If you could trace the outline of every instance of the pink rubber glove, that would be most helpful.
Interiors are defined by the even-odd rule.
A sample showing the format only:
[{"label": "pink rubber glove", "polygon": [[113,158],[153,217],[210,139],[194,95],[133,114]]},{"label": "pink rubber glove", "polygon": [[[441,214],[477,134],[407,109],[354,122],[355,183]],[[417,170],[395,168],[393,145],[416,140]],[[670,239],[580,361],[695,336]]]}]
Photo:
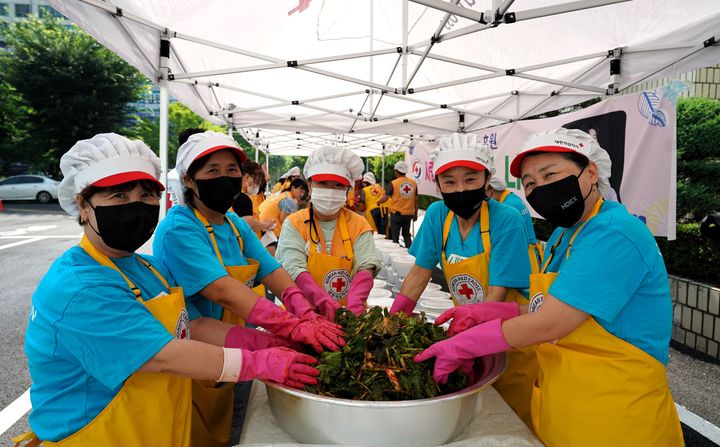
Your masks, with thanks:
[{"label": "pink rubber glove", "polygon": [[305,297],[303,292],[298,287],[287,287],[283,292],[281,298],[282,303],[283,303],[288,311],[300,318],[315,319],[319,317],[314,311],[312,305]]},{"label": "pink rubber glove", "polygon": [[346,344],[343,338],[343,332],[337,326],[321,319],[314,320],[300,319],[265,299],[261,298],[256,303],[249,314],[247,322],[254,325],[263,327],[276,335],[290,339],[291,341],[310,345],[318,352],[322,352],[325,348],[335,351]]},{"label": "pink rubber glove", "polygon": [[499,318],[506,319],[514,318],[520,314],[520,310],[517,302],[483,302],[485,303],[469,304],[455,307],[448,310],[441,314],[435,321],[435,325],[441,325],[452,319],[447,334],[451,337],[470,328],[482,323]]},{"label": "pink rubber glove", "polygon": [[288,348],[278,347],[256,351],[242,350],[242,367],[237,381],[246,381],[256,379],[266,380],[297,388],[302,388],[306,385],[313,385],[317,383],[316,377],[321,373],[311,365],[315,364],[317,360],[311,356],[299,353]]},{"label": "pink rubber glove", "polygon": [[303,293],[307,300],[315,306],[318,312],[330,321],[334,321],[336,312],[342,306],[317,284],[309,272],[303,272],[295,278],[295,282]]},{"label": "pink rubber glove", "polygon": [[356,273],[351,282],[347,298],[346,308],[351,311],[357,316],[359,316],[365,312],[365,303],[372,288],[374,283],[372,274],[365,270],[363,270]]},{"label": "pink rubber glove", "polygon": [[414,357],[415,362],[422,362],[435,356],[436,360],[433,375],[435,382],[439,384],[446,383],[450,374],[461,367],[465,370],[468,366],[468,360],[513,349],[505,340],[502,330],[503,319],[500,318],[480,324],[460,334],[432,345]]},{"label": "pink rubber glove", "polygon": [[414,310],[417,303],[414,301],[401,294],[397,294],[391,307],[390,312],[391,315],[399,312],[403,312],[408,315],[411,315]]},{"label": "pink rubber glove", "polygon": [[229,348],[238,348],[253,351],[274,347],[293,347],[293,343],[287,339],[265,332],[255,329],[239,326],[233,326],[228,332],[223,346]]}]

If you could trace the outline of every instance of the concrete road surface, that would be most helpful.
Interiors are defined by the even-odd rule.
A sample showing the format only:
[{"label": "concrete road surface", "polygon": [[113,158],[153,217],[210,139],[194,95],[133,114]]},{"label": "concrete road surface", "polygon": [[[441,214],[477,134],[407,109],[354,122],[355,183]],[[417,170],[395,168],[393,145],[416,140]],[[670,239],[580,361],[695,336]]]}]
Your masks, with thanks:
[{"label": "concrete road surface", "polygon": [[[22,402],[7,410],[8,406],[24,393],[31,386],[23,349],[23,340],[33,291],[54,260],[80,240],[81,230],[75,220],[64,213],[56,203],[45,205],[29,203],[5,203],[5,211],[0,211],[0,333],[3,339],[0,348],[0,426],[0,445],[8,445],[10,437],[23,433],[28,429],[26,414],[12,415],[10,410],[23,407]],[[671,361],[667,372],[674,399],[694,413],[716,425],[720,425],[720,366],[695,359],[671,349]],[[149,253],[149,243],[140,250]],[[5,431],[4,421],[9,429]]]}]

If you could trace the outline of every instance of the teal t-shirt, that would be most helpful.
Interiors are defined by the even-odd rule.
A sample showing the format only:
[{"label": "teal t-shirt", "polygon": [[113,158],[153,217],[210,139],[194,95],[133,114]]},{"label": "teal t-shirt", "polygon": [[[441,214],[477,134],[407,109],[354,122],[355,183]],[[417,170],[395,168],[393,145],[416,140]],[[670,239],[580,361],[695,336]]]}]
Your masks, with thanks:
[{"label": "teal t-shirt", "polygon": [[[489,270],[489,285],[520,289],[529,287],[530,266],[527,251],[527,240],[521,216],[517,210],[493,200],[488,200],[491,250]],[[428,207],[423,222],[409,251],[416,258],[415,263],[424,269],[432,269],[441,261],[443,229],[445,220],[450,211],[443,202],[439,200]],[[484,249],[480,233],[479,219],[464,242],[462,239],[455,216],[451,225],[446,246],[446,257],[450,263],[452,259],[465,259],[483,253]]]},{"label": "teal t-shirt", "polygon": [[532,245],[537,243],[537,239],[535,233],[531,214],[530,213],[525,204],[520,197],[512,192],[511,192],[502,203],[511,207],[519,211],[522,217],[528,241],[528,245]]},{"label": "teal t-shirt", "polygon": [[[95,261],[81,248],[76,246],[70,249],[54,262],[38,286],[33,296],[29,322],[26,333],[25,347],[32,384],[30,391],[32,410],[29,417],[30,427],[41,440],[59,441],[78,431],[94,419],[113,399],[127,378],[163,348],[173,337],[155,317],[139,302],[120,273]],[[112,259],[117,266],[141,291],[143,300],[149,300],[161,293],[169,291],[155,274],[134,256]],[[172,281],[164,267],[151,257],[143,255],[171,285]]]},{"label": "teal t-shirt", "polygon": [[[158,226],[153,241],[153,255],[163,263],[172,274],[177,284],[183,288],[190,320],[203,316],[218,319],[222,318],[222,307],[218,304],[206,299],[199,292],[214,281],[229,274],[217,257],[213,244],[205,227],[196,217],[191,208],[184,206],[173,206]],[[243,251],[241,252],[236,236],[227,221],[220,225],[212,225],[217,243],[224,263],[229,266],[239,266],[248,265],[248,258],[256,260],[260,263],[256,279],[261,279],[281,266],[266,250],[248,224],[234,213],[228,213],[227,218],[232,220],[238,231],[243,242]]]},{"label": "teal t-shirt", "polygon": [[[549,289],[549,293],[563,302],[593,316],[597,322],[611,334],[641,349],[666,365],[672,328],[672,307],[668,277],[664,262],[655,240],[646,226],[637,218],[629,213],[622,204],[615,202],[605,202],[597,215],[588,222],[575,238],[569,258],[565,259],[569,241],[577,226],[567,229],[548,268],[547,272],[558,272],[558,276]],[[546,244],[545,259],[549,256],[551,248],[557,241],[563,229],[557,228]]]}]

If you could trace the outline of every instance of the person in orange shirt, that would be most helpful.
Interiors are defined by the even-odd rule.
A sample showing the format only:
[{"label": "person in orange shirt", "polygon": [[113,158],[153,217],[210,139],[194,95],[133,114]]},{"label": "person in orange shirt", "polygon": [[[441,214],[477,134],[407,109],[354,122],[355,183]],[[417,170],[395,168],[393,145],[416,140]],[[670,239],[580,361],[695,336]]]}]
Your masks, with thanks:
[{"label": "person in orange shirt", "polygon": [[275,223],[271,229],[278,238],[280,235],[283,223],[287,216],[293,213],[299,209],[301,203],[304,202],[308,194],[308,186],[306,182],[300,178],[296,178],[278,195],[263,202],[259,207],[259,217],[260,221],[271,220]]},{"label": "person in orange shirt", "polygon": [[419,204],[419,197],[417,193],[417,185],[415,181],[407,177],[408,166],[405,162],[399,161],[394,166],[395,179],[386,187],[385,196],[377,202],[381,205],[391,198],[390,211],[390,228],[391,238],[395,243],[399,243],[399,238],[401,231],[403,236],[406,249],[410,247],[412,243],[410,231],[411,222],[417,220],[417,216]]}]

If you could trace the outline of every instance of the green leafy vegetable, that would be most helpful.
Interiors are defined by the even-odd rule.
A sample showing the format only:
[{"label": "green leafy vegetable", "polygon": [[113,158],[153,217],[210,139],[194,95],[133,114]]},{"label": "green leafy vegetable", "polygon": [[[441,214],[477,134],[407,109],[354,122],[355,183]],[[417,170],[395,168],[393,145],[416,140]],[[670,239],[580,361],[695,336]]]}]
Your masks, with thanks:
[{"label": "green leafy vegetable", "polygon": [[469,387],[468,377],[458,370],[450,376],[447,384],[437,385],[432,378],[434,360],[416,363],[412,360],[414,356],[434,343],[447,338],[444,330],[426,321],[424,313],[420,316],[408,316],[403,313],[389,315],[387,311],[376,306],[359,317],[344,309],[338,311],[335,322],[343,326],[346,334],[347,345],[337,352],[324,352],[316,356],[319,362],[316,366],[321,372],[317,385],[305,387],[306,391],[326,396],[349,399],[378,401],[424,399],[454,392]]}]

